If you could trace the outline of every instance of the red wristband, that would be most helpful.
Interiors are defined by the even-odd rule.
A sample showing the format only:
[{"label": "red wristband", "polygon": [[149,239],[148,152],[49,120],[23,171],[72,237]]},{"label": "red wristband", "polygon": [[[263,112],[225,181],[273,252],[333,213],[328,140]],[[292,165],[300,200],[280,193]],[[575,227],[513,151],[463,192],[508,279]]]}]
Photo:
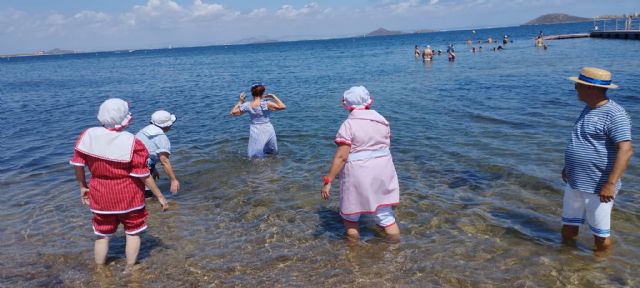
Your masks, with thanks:
[{"label": "red wristband", "polygon": [[331,183],[331,182],[328,177],[329,176],[324,175],[326,176],[323,176],[323,181],[324,185]]}]

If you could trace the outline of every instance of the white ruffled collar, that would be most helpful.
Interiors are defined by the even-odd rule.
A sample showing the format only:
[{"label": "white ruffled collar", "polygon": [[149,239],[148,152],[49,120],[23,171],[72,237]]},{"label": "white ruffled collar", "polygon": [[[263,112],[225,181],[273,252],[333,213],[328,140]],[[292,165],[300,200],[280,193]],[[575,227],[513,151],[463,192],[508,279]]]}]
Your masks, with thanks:
[{"label": "white ruffled collar", "polygon": [[135,135],[125,131],[115,131],[102,127],[94,127],[86,130],[82,135],[75,148],[78,151],[94,157],[106,160],[118,162],[131,162],[135,140]]}]

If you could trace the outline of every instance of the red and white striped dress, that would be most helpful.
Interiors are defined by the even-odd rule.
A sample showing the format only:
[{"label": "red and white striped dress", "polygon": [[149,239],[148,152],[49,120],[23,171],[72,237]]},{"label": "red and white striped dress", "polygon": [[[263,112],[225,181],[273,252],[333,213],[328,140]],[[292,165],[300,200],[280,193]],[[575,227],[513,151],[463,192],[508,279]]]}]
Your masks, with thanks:
[{"label": "red and white striped dress", "polygon": [[[101,127],[86,129],[78,138],[73,157],[69,163],[76,166],[87,166],[91,174],[91,178],[89,182],[89,205],[92,212],[102,214],[122,214],[144,208],[144,184],[141,178],[150,175],[147,163],[148,153],[143,143],[134,137],[131,133],[124,131],[111,131]],[[90,153],[78,148],[84,137],[91,138],[91,130],[103,135],[113,133],[127,133],[119,135],[115,134],[111,136],[127,139],[124,142],[131,138],[131,144],[109,146],[101,142],[103,153]],[[131,149],[123,153],[131,160],[127,161],[121,159],[115,160],[108,158],[109,149]],[[95,141],[102,138],[94,137]],[[83,141],[92,141],[86,139]]]}]

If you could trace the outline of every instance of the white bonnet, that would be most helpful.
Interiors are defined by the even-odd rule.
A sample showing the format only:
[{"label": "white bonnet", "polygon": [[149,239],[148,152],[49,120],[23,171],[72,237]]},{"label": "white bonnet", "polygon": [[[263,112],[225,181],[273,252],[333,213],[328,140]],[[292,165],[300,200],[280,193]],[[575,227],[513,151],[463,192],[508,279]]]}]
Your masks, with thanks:
[{"label": "white bonnet", "polygon": [[129,106],[128,102],[118,98],[110,98],[103,102],[100,106],[97,118],[99,121],[105,128],[119,130],[124,128],[129,125],[130,121],[132,120],[132,116],[129,112]]},{"label": "white bonnet", "polygon": [[344,92],[342,101],[345,109],[352,110],[356,110],[369,109],[369,108],[373,102],[373,100],[369,94],[368,90],[363,86],[354,86]]},{"label": "white bonnet", "polygon": [[176,120],[177,119],[175,115],[163,110],[159,110],[159,111],[154,112],[151,117],[151,123],[159,127],[164,128],[168,127],[173,125],[173,124]]}]

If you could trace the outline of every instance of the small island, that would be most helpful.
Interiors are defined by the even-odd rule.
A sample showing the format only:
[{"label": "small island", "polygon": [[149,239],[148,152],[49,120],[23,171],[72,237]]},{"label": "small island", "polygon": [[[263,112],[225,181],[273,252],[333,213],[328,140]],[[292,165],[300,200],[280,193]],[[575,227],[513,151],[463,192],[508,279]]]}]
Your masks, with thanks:
[{"label": "small island", "polygon": [[403,32],[399,31],[393,31],[382,28],[380,28],[376,30],[365,34],[366,37],[375,36],[382,36],[397,35],[404,34]]},{"label": "small island", "polygon": [[522,25],[534,25],[549,24],[568,23],[583,22],[592,21],[592,18],[587,18],[575,16],[559,13],[554,13],[550,14],[546,14],[534,19],[527,22]]}]

